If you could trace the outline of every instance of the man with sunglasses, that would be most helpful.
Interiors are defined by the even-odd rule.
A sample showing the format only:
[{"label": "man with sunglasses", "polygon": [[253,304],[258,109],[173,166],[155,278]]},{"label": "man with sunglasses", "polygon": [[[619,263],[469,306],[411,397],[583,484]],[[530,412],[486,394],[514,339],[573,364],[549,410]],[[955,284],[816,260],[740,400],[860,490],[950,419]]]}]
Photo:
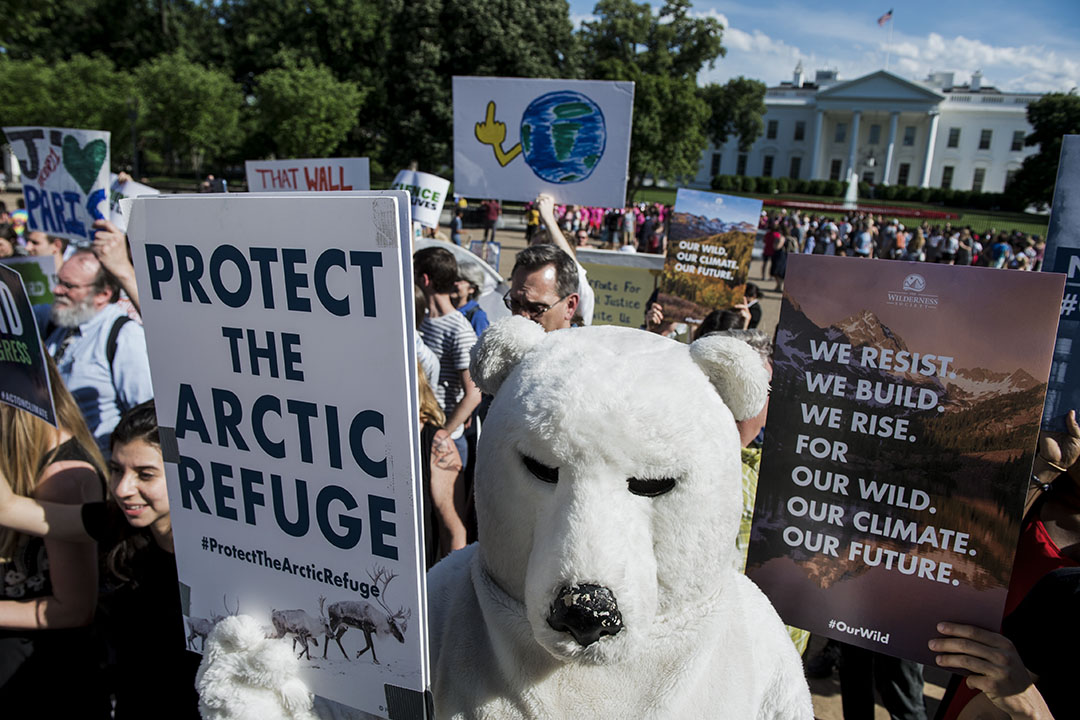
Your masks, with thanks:
[{"label": "man with sunglasses", "polygon": [[116,304],[120,294],[120,283],[103,265],[91,249],[80,249],[61,266],[53,293],[55,297],[45,338],[46,348],[55,361],[63,381],[76,400],[94,438],[107,457],[111,432],[125,411],[153,397],[144,331],[139,322],[131,321],[126,311]]},{"label": "man with sunglasses", "polygon": [[511,288],[504,297],[504,302],[513,314],[528,318],[541,325],[547,332],[571,327],[580,302],[578,269],[575,260],[554,244],[532,245],[518,253],[511,277]]}]

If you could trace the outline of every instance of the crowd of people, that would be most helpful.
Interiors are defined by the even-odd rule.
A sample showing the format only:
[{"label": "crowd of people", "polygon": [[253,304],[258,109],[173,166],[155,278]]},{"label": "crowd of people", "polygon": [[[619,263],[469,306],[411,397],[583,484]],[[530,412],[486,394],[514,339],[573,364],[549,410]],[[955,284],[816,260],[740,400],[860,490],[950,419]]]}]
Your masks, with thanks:
[{"label": "crowd of people", "polygon": [[[151,704],[167,703],[175,717],[197,717],[194,677],[198,657],[188,652],[179,600],[168,503],[137,289],[125,235],[108,221],[98,221],[92,246],[78,249],[42,232],[8,233],[0,224],[0,252],[52,256],[56,262],[55,304],[34,309],[46,347],[59,428],[5,405],[0,408],[0,699],[5,708],[46,717],[142,717]],[[425,530],[427,567],[477,537],[470,481],[487,402],[469,376],[469,352],[491,323],[478,302],[484,279],[478,268],[437,245],[416,252],[413,264]],[[1070,698],[1060,669],[1044,658],[1045,645],[1033,645],[1009,628],[1028,627],[1039,618],[1020,614],[1027,591],[1042,587],[1040,578],[1080,564],[1080,428],[1071,417],[1068,434],[1042,437],[1009,606],[1005,633],[944,622],[931,646],[943,667],[972,671],[967,689],[957,687],[946,702],[950,720],[996,709],[1011,718],[1061,707]],[[609,209],[557,205],[543,194],[526,208],[527,247],[517,254],[503,301],[511,313],[534,321],[550,333],[592,323],[594,299],[585,268],[575,258],[579,246],[664,253],[672,209],[658,204]],[[1044,245],[1036,236],[923,223],[911,229],[896,221],[854,212],[839,221],[797,213],[762,214],[766,277],[782,289],[788,252],[801,252],[1038,270]],[[769,368],[769,338],[759,331],[761,290],[748,282],[742,303],[710,313],[694,337],[722,331],[751,343]],[[759,415],[738,424],[744,448],[744,524],[738,542],[746,550],[767,404]],[[876,659],[851,656],[846,670],[852,698],[845,717],[864,717]],[[904,667],[919,695],[894,717],[922,718],[921,673]],[[646,313],[644,330],[663,331],[662,307],[652,302]],[[485,236],[492,239],[501,209],[494,200],[485,206]],[[460,242],[462,208],[455,206],[447,242]],[[1077,586],[1054,574],[1051,600]],[[51,693],[49,687],[62,675],[73,692]],[[807,633],[791,627],[792,640],[805,650]]]}]

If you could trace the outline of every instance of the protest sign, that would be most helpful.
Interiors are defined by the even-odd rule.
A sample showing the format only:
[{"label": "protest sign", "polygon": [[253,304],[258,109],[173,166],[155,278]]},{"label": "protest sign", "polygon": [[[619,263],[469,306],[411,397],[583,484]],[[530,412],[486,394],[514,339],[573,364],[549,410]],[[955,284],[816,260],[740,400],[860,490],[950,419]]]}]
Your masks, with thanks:
[{"label": "protest sign", "polygon": [[1065,135],[1063,139],[1057,178],[1042,269],[1065,274],[1067,279],[1061,305],[1056,344],[1042,423],[1044,430],[1065,431],[1064,420],[1070,409],[1080,410],[1080,363],[1070,362],[1073,344],[1080,339],[1080,233],[1080,135]]},{"label": "protest sign", "polygon": [[26,411],[56,427],[57,425],[43,343],[41,341],[29,298],[19,272],[0,264],[0,400],[12,406]]},{"label": "protest sign", "polygon": [[397,175],[392,186],[393,189],[409,191],[411,197],[413,221],[430,228],[435,228],[439,227],[441,213],[450,185],[449,180],[424,172],[408,170],[402,170]]},{"label": "protest sign", "polygon": [[55,258],[51,256],[15,256],[8,258],[0,259],[0,263],[6,265],[14,270],[22,277],[31,305],[51,305],[55,299],[52,291],[55,286],[56,281]]},{"label": "protest sign", "polygon": [[27,215],[27,230],[40,231],[66,238],[80,246],[88,245],[93,239],[93,221],[107,217],[108,205],[110,133],[105,131],[42,127],[5,127],[4,132],[20,164]]},{"label": "protest sign", "polygon": [[762,203],[758,200],[679,188],[670,225],[664,270],[659,282],[658,300],[664,307],[665,321],[699,324],[712,311],[726,309],[742,301],[752,255]]},{"label": "protest sign", "polygon": [[[225,613],[223,597],[282,636],[282,644],[304,635],[323,643],[324,655],[305,654],[300,662],[302,678],[315,693],[380,717],[400,716],[403,705],[420,704],[428,684],[426,606],[423,589],[418,416],[411,307],[404,295],[412,280],[408,200],[404,191],[310,195],[163,196],[133,200],[129,231],[147,336],[169,493],[181,597],[189,629]],[[319,631],[345,632],[339,642]],[[201,347],[197,363],[191,362],[191,346]]]},{"label": "protest sign", "polygon": [[365,158],[303,159],[252,161],[245,161],[246,178],[249,192],[299,192],[322,191],[361,191],[370,189],[369,170],[369,160]]},{"label": "protest sign", "polygon": [[110,174],[110,193],[109,197],[110,209],[110,220],[120,231],[125,232],[127,228],[127,218],[122,209],[121,200],[128,198],[150,195],[159,195],[160,191],[144,184],[129,180],[120,183],[117,174]]},{"label": "protest sign", "polygon": [[763,589],[787,624],[883,653],[933,663],[926,641],[936,636],[935,623],[946,620],[996,629],[1001,621],[1043,403],[1063,278],[1059,276],[937,264],[865,261],[853,258],[793,254],[789,261],[773,360],[772,390],[746,573]]},{"label": "protest sign", "polygon": [[627,180],[634,91],[633,82],[481,77],[453,77],[454,147],[454,192],[470,197],[530,201],[543,191],[551,194],[557,202],[620,208],[624,203]]},{"label": "protest sign", "polygon": [[501,243],[493,241],[472,240],[469,244],[469,251],[474,255],[480,258],[487,264],[494,268],[498,269],[501,261]]},{"label": "protest sign", "polygon": [[595,300],[592,325],[617,325],[625,327],[640,328],[644,322],[647,302],[655,288],[657,279],[663,270],[664,260],[663,256],[652,254],[624,253],[615,251],[578,248],[577,259],[586,270],[588,281],[594,292]]}]

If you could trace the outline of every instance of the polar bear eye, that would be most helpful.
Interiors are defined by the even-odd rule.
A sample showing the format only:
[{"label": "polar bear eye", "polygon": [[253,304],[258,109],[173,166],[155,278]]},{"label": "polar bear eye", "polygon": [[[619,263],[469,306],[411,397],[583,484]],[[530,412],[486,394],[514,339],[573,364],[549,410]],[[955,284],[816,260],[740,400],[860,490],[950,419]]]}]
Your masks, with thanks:
[{"label": "polar bear eye", "polygon": [[633,494],[646,497],[655,497],[666,493],[673,489],[675,485],[675,480],[671,478],[645,479],[632,478],[628,478],[627,482],[629,491]]},{"label": "polar bear eye", "polygon": [[541,481],[554,484],[558,482],[558,468],[553,468],[542,464],[526,455],[522,455],[522,461],[531,474]]}]

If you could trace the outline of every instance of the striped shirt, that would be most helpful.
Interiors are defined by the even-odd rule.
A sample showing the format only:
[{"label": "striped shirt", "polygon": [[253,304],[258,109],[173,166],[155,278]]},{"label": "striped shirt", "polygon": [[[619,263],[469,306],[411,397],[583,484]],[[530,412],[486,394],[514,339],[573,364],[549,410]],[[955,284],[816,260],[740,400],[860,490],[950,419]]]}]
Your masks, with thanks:
[{"label": "striped shirt", "polygon": [[425,345],[433,351],[439,359],[440,368],[439,381],[432,386],[437,399],[448,416],[452,415],[458,404],[464,395],[464,388],[461,381],[461,370],[468,370],[470,359],[470,350],[477,341],[477,337],[469,321],[459,312],[455,311],[440,317],[426,317],[420,327],[420,333]]}]

